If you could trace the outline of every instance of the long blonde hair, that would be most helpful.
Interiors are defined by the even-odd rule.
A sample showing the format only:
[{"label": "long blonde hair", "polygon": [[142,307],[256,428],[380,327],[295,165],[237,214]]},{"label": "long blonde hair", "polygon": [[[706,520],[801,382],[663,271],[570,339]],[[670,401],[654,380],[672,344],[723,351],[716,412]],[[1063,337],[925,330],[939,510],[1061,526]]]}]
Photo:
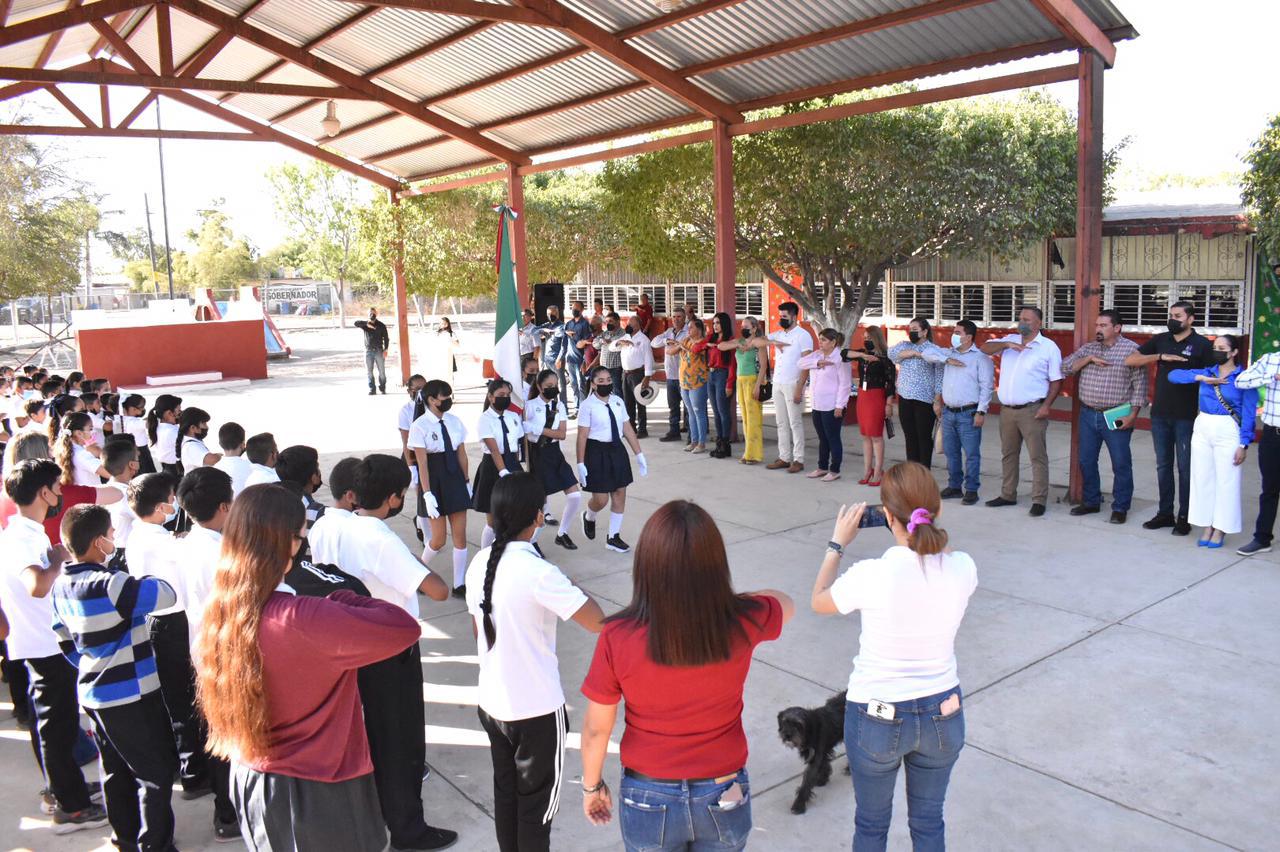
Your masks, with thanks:
[{"label": "long blonde hair", "polygon": [[294,540],[305,522],[304,509],[296,494],[275,483],[247,487],[234,501],[223,530],[221,554],[198,636],[197,696],[209,725],[208,749],[213,755],[249,763],[266,758],[269,752],[268,719],[259,632],[263,608],[282,579],[292,557]]},{"label": "long blonde hair", "polygon": [[947,546],[949,534],[936,523],[941,503],[940,493],[936,482],[928,470],[918,462],[908,461],[894,465],[885,472],[881,487],[881,497],[885,511],[891,514],[905,529],[912,518],[913,513],[921,509],[928,513],[928,523],[916,525],[914,531],[909,533],[908,547],[921,557],[942,553]]},{"label": "long blonde hair", "polygon": [[20,431],[6,446],[4,453],[4,470],[8,471],[13,469],[19,462],[30,459],[51,459],[49,440],[45,434],[36,430]]},{"label": "long blonde hair", "polygon": [[74,480],[74,433],[92,425],[92,419],[85,412],[75,412],[64,415],[56,438],[53,442],[52,451],[54,459],[58,464],[62,471],[60,480],[64,486],[72,484]]},{"label": "long blonde hair", "polygon": [[887,345],[884,333],[881,327],[872,325],[867,327],[865,333],[866,338],[870,340],[875,350],[875,354],[882,356],[887,355]]}]

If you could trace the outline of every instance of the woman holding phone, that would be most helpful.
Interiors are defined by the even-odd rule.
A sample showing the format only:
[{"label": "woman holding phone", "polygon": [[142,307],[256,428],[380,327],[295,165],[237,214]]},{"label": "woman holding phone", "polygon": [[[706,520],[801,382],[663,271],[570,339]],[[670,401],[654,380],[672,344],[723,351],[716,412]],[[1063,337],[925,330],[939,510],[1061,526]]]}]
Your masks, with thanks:
[{"label": "woman holding phone", "polygon": [[977,582],[975,564],[968,554],[947,549],[948,534],[936,523],[942,502],[936,482],[925,466],[909,461],[892,466],[885,474],[881,490],[883,519],[895,541],[879,558],[861,560],[837,577],[841,558],[863,525],[874,525],[866,504],[842,506],[812,592],[812,609],[822,615],[861,613],[859,648],[848,684],[845,736],[855,795],[855,850],[885,850],[890,823],[898,765],[906,764],[910,832],[914,849],[944,847],[943,805],[951,771],[964,744],[965,728],[953,642]]}]

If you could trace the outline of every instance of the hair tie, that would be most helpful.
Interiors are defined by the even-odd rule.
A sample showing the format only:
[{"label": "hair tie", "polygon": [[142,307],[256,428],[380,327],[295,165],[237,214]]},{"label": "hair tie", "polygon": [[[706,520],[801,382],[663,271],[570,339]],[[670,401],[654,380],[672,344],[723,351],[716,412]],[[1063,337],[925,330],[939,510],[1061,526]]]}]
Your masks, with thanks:
[{"label": "hair tie", "polygon": [[926,525],[932,525],[932,514],[926,508],[917,508],[913,510],[907,525],[907,530],[908,534],[913,534],[918,527]]},{"label": "hair tie", "polygon": [[487,615],[491,614],[493,609],[492,602],[488,600],[484,600],[479,605],[482,612]]}]

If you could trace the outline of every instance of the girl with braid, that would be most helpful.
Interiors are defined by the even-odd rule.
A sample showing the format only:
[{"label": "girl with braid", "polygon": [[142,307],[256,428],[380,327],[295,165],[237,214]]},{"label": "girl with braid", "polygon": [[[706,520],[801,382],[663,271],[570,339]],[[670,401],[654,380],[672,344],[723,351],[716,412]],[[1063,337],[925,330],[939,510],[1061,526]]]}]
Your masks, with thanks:
[{"label": "girl with braid", "polygon": [[[568,531],[581,506],[582,495],[575,473],[563,456],[561,444],[567,436],[567,413],[563,401],[559,399],[559,381],[556,371],[547,369],[539,373],[534,384],[534,394],[526,402],[524,413],[524,428],[529,444],[530,471],[535,474],[548,497],[558,491],[563,491],[566,501],[555,540],[556,544],[568,550],[576,550],[577,546],[569,536]],[[544,503],[544,519],[548,524],[553,522]]]},{"label": "girl with braid", "polygon": [[556,653],[556,619],[573,620],[587,630],[598,634],[604,617],[599,604],[572,584],[561,571],[536,553],[530,540],[544,523],[542,508],[546,493],[535,475],[517,472],[496,481],[489,499],[495,538],[491,547],[481,550],[468,568],[466,601],[477,639],[479,666],[478,717],[489,738],[494,772],[495,827],[500,852],[543,852],[550,849],[551,822],[557,810],[564,781],[564,748],[568,724]]}]

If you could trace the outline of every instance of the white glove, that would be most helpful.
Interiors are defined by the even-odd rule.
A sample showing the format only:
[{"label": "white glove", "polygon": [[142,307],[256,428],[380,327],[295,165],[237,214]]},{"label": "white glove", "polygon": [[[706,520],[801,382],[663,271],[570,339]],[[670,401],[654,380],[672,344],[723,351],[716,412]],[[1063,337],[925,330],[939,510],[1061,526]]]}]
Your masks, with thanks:
[{"label": "white glove", "polygon": [[646,477],[648,473],[647,461],[643,453],[637,453],[635,458],[639,471],[640,477]]},{"label": "white glove", "polygon": [[424,498],[428,517],[431,519],[439,519],[440,513],[438,501],[434,493],[429,491],[424,493]]},{"label": "white glove", "polygon": [[499,471],[499,478],[503,478],[510,475],[511,471],[506,468]]},{"label": "white glove", "polygon": [[588,469],[584,463],[578,462],[577,467],[581,484],[585,489],[588,479]]}]

